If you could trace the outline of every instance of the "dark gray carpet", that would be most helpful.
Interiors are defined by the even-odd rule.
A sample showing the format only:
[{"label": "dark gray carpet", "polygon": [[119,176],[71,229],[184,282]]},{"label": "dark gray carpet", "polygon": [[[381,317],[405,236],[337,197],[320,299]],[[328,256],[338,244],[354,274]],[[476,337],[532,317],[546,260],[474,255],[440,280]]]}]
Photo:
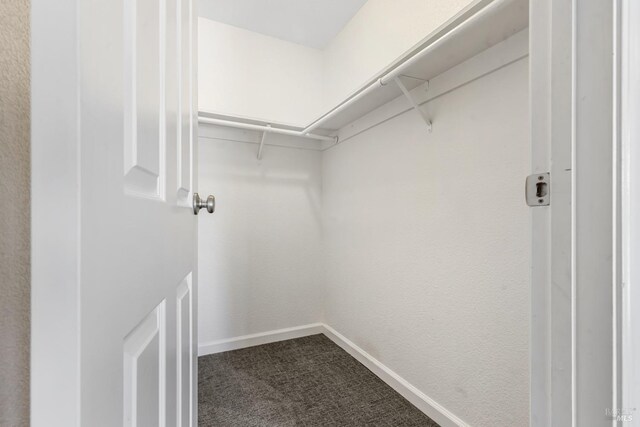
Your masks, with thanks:
[{"label": "dark gray carpet", "polygon": [[347,353],[322,334],[222,353],[200,357],[198,362],[199,376],[198,416],[199,426],[408,426],[439,426]]}]

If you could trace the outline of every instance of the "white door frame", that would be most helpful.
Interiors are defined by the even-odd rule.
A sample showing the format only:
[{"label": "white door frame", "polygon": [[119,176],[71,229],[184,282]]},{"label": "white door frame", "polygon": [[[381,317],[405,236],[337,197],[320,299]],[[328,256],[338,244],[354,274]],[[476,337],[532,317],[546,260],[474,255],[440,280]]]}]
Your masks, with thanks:
[{"label": "white door frame", "polygon": [[530,24],[532,173],[551,171],[551,206],[547,208],[532,208],[533,228],[532,322],[531,331],[531,426],[588,426],[616,425],[607,415],[621,408],[620,271],[620,217],[619,200],[620,174],[618,126],[618,1],[584,0],[531,0]]},{"label": "white door frame", "polygon": [[[78,195],[80,187],[80,130],[76,120],[79,113],[79,96],[77,82],[79,75],[77,60],[78,53],[76,11],[75,1],[56,2],[41,2],[31,10],[31,33],[32,53],[31,76],[31,191],[33,199],[31,210],[31,348],[30,389],[31,426],[44,426],[52,419],[65,420],[69,426],[80,426],[80,372],[77,368],[80,358],[79,352],[68,352],[64,358],[38,356],[61,349],[79,349],[80,329],[78,312],[80,297],[80,201]],[[47,40],[63,47],[57,51],[37,48]],[[66,307],[54,318],[48,318],[49,307]],[[57,227],[51,227],[47,216],[57,217]],[[52,393],[56,384],[65,388],[65,393]],[[50,184],[54,178],[57,191],[51,191]]]},{"label": "white door frame", "polygon": [[640,2],[633,0],[622,0],[621,33],[621,91],[621,131],[620,135],[622,146],[622,228],[623,232],[621,238],[623,247],[622,262],[623,266],[622,279],[624,283],[622,297],[622,337],[623,347],[622,366],[623,395],[622,402],[623,416],[631,415],[632,422],[628,425],[640,425],[640,414],[637,410],[640,396],[640,339],[640,296],[634,289],[640,275],[640,190],[638,186],[640,179],[640,83],[640,28],[637,24],[640,20]]}]

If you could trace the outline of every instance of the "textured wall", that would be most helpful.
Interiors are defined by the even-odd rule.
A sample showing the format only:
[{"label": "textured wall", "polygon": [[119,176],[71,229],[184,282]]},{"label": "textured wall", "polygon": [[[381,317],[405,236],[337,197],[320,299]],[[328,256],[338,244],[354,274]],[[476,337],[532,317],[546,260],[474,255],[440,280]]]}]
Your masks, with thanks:
[{"label": "textured wall", "polygon": [[[256,160],[257,144],[230,142],[229,138],[258,141],[261,133],[201,126],[199,146],[199,190],[201,194],[215,194],[217,201],[216,214],[200,214],[198,248],[199,345],[205,345],[213,341],[318,322],[321,318],[322,273],[321,256],[321,152],[315,151],[265,146],[262,161]],[[266,141],[281,144],[293,138],[269,133]],[[305,146],[313,146],[315,142],[304,140]],[[207,135],[228,139],[209,139]]]},{"label": "textured wall", "polygon": [[418,114],[412,110],[385,122],[325,152],[323,160],[323,202],[326,281],[325,320],[331,326],[450,411],[473,426],[524,426],[529,424],[529,377],[528,373],[530,225],[528,208],[523,201],[523,179],[529,172],[528,61],[523,59],[431,101],[426,108],[434,121],[434,133],[428,134]]},{"label": "textured wall", "polygon": [[30,222],[29,185],[30,98],[29,85],[29,0],[1,0],[0,5],[0,198],[2,209],[0,216],[0,426],[17,426],[28,425],[29,409],[29,312],[30,296],[29,237]]},{"label": "textured wall", "polygon": [[293,124],[301,126],[305,125],[319,114],[322,95],[322,51],[213,21],[208,19],[200,18],[198,22],[198,73],[199,77],[198,98],[200,110],[250,117],[276,122]]}]

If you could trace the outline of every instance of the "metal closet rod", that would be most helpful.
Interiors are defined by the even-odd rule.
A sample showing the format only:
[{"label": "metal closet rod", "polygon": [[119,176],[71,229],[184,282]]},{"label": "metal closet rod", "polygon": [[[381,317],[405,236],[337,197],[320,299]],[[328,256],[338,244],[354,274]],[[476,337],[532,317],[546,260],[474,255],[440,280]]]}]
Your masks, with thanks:
[{"label": "metal closet rod", "polygon": [[292,130],[288,129],[276,128],[269,125],[259,125],[225,120],[206,117],[202,116],[198,116],[198,122],[203,123],[223,126],[243,129],[261,131],[267,133],[274,133],[294,136],[311,139],[335,142],[337,141],[337,137],[327,136],[307,133],[303,133],[303,131]]},{"label": "metal closet rod", "polygon": [[433,51],[435,48],[456,35],[463,29],[473,22],[481,19],[486,15],[497,9],[510,0],[495,0],[474,14],[469,17],[425,47],[411,56],[391,70],[377,79],[367,87],[348,98],[336,107],[305,128],[301,133],[306,134],[323,125],[321,124],[332,118],[358,100],[370,93],[392,81],[397,77],[403,75],[410,67]]}]

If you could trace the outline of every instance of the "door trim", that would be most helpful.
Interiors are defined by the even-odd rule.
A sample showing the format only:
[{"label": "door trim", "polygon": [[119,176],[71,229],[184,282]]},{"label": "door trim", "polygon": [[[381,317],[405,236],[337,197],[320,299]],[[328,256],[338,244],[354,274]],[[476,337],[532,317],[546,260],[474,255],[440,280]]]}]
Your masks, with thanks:
[{"label": "door trim", "polygon": [[574,426],[595,423],[616,425],[615,417],[607,413],[621,409],[620,318],[620,220],[619,197],[620,172],[618,126],[618,38],[619,1],[603,2],[597,0],[538,0],[530,2],[531,58],[531,112],[533,172],[551,171],[551,207],[532,209],[533,250],[531,348],[531,426],[560,425]]},{"label": "door trim", "polygon": [[[621,196],[621,210],[622,278],[621,326],[622,330],[622,409],[628,411],[638,407],[638,399],[640,395],[640,367],[637,362],[640,351],[640,328],[634,327],[640,320],[640,296],[632,291],[640,273],[640,221],[638,217],[640,210],[640,191],[638,187],[640,180],[640,125],[637,120],[640,115],[640,84],[630,76],[640,75],[640,28],[632,23],[640,21],[640,3],[633,0],[622,0],[620,21],[620,118],[621,132],[620,130],[622,171]],[[637,410],[629,413],[633,416],[639,417]]]},{"label": "door trim", "polygon": [[[31,59],[31,199],[38,202],[31,207],[31,335],[30,409],[32,426],[50,425],[52,419],[60,425],[80,426],[80,373],[78,368],[80,359],[80,206],[80,146],[79,88],[77,0],[52,1],[44,0],[32,0],[31,5]],[[66,357],[51,357],[51,351],[64,351]]]}]

